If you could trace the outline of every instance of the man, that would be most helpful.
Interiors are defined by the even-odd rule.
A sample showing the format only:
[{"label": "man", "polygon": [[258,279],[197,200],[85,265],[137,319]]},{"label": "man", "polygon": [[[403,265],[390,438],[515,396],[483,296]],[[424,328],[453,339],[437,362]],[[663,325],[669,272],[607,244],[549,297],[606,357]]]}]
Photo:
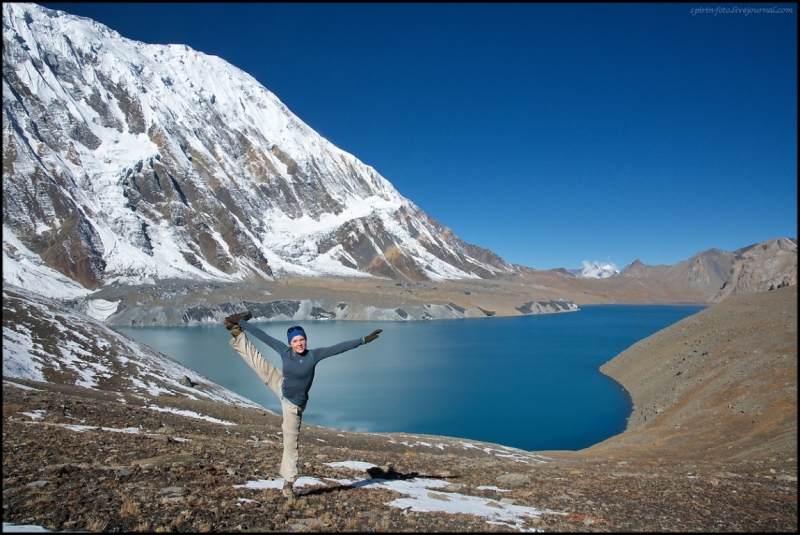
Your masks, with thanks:
[{"label": "man", "polygon": [[[375,340],[383,330],[379,329],[362,338],[343,342],[333,346],[314,349],[306,348],[307,335],[301,326],[292,326],[287,331],[288,345],[270,336],[260,329],[246,322],[253,317],[249,311],[229,316],[225,320],[225,325],[234,338],[229,343],[277,396],[281,403],[283,418],[282,424],[284,447],[280,473],[284,480],[282,492],[287,499],[294,499],[294,484],[299,474],[298,468],[299,446],[298,441],[302,416],[308,400],[308,393],[313,382],[316,365],[323,359],[352,349]],[[246,331],[268,345],[280,355],[282,363],[282,371],[270,364],[248,339],[244,332]]]}]

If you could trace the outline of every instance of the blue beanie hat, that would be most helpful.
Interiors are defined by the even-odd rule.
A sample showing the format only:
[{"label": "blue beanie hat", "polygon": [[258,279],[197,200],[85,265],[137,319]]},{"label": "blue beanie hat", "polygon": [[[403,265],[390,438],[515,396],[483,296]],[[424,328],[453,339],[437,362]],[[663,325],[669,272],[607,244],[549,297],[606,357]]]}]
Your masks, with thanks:
[{"label": "blue beanie hat", "polygon": [[290,344],[293,338],[299,335],[306,339],[307,339],[306,333],[301,326],[291,326],[287,331],[287,335],[288,341]]}]

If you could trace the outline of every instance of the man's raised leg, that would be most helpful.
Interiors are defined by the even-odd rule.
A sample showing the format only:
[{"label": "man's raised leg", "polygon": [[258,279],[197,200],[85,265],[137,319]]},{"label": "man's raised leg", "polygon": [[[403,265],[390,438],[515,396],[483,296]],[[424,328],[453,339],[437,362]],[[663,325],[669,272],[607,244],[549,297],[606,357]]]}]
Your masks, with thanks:
[{"label": "man's raised leg", "polygon": [[242,332],[233,336],[229,343],[240,355],[245,361],[258,375],[261,379],[275,394],[280,400],[282,397],[282,389],[283,375],[281,371],[267,361],[254,345],[249,341],[244,333]]}]

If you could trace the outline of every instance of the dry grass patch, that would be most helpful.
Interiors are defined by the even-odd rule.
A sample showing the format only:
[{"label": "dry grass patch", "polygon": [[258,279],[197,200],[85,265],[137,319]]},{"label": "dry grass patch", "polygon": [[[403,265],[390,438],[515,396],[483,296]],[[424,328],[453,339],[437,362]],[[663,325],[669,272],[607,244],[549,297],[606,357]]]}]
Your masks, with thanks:
[{"label": "dry grass patch", "polygon": [[119,514],[124,517],[127,516],[137,518],[142,515],[139,503],[129,499],[126,499],[120,509]]},{"label": "dry grass patch", "polygon": [[5,402],[2,406],[2,414],[3,418],[14,417],[19,413],[27,411],[22,405],[14,403],[8,403],[7,405]]},{"label": "dry grass patch", "polygon": [[101,532],[105,531],[109,523],[105,520],[97,518],[91,518],[87,520],[86,529],[91,532]]}]

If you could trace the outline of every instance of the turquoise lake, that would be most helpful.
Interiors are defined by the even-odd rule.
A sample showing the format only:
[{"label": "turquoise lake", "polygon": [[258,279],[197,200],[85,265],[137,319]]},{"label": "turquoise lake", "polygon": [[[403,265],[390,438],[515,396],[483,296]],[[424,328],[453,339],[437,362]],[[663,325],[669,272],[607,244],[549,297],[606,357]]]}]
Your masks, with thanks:
[{"label": "turquoise lake", "polygon": [[[632,406],[628,393],[617,383],[599,372],[599,367],[636,342],[705,308],[699,306],[625,305],[592,305],[575,312],[548,315],[417,322],[300,321],[307,333],[309,348],[328,346],[384,329],[377,341],[322,361],[318,366],[303,422],[342,430],[431,434],[485,441],[532,451],[583,449],[623,431]],[[228,344],[230,333],[221,326],[117,328],[122,332],[171,357],[217,383],[279,414],[280,402]],[[283,341],[288,327],[298,322],[257,322],[253,324]],[[278,355],[266,345],[250,337],[271,364],[280,365]]]}]

